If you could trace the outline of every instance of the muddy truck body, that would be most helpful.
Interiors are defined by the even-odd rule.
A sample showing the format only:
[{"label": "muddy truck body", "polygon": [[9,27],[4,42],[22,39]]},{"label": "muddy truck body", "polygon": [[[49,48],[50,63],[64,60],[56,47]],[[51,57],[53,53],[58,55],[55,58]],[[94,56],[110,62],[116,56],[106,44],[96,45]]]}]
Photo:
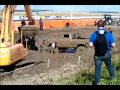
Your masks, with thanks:
[{"label": "muddy truck body", "polygon": [[52,43],[56,43],[56,49],[55,47],[56,51],[62,51],[66,49],[71,48],[76,50],[79,51],[83,49],[88,47],[89,38],[84,36],[81,35],[83,34],[79,33],[81,32],[77,30],[75,31],[67,31],[69,30],[65,31],[66,30],[62,31],[53,31],[49,32],[43,31],[45,32],[40,33],[39,38],[39,40],[37,40],[37,45],[39,49],[41,47],[41,43],[45,42],[44,43],[43,47],[44,46],[48,47],[49,50],[49,46],[50,48]]}]

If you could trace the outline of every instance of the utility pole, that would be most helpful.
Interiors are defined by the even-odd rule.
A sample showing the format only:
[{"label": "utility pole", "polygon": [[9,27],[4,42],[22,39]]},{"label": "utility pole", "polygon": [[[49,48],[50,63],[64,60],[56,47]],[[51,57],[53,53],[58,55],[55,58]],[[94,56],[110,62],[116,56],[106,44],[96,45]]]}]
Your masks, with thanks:
[{"label": "utility pole", "polygon": [[73,13],[73,6],[72,4],[71,11],[71,19],[72,21]]},{"label": "utility pole", "polygon": [[119,6],[119,21],[120,19],[120,4]]}]

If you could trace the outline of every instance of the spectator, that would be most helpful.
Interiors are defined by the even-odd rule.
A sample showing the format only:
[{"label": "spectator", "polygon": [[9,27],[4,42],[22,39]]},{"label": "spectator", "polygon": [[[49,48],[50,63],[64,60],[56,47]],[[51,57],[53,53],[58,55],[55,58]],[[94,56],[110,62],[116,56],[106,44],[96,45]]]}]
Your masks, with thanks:
[{"label": "spectator", "polygon": [[95,21],[95,26],[96,28],[97,21]]},{"label": "spectator", "polygon": [[21,34],[21,27],[24,27],[22,26],[26,25],[26,23],[24,17],[24,15],[21,21],[21,26],[19,27],[18,28],[20,36]]},{"label": "spectator", "polygon": [[26,25],[26,23],[23,15],[23,18],[21,22],[21,26],[22,26]]},{"label": "spectator", "polygon": [[66,24],[67,29],[69,27],[70,23],[68,21]]},{"label": "spectator", "polygon": [[40,31],[43,31],[43,22],[42,18],[40,18],[39,23],[40,27]]},{"label": "spectator", "polygon": [[114,47],[115,47],[115,43],[113,35],[109,32],[104,29],[105,22],[103,20],[99,20],[101,21],[98,21],[97,26],[98,27],[97,31],[93,32],[90,37],[89,42],[89,46],[92,47],[94,46],[95,52],[94,56],[95,70],[93,85],[99,85],[100,83],[100,75],[102,62],[104,62],[107,67],[108,70],[112,81],[114,79],[115,81],[116,74],[115,76],[115,71],[111,63],[111,56],[110,49],[111,51],[111,46]]}]

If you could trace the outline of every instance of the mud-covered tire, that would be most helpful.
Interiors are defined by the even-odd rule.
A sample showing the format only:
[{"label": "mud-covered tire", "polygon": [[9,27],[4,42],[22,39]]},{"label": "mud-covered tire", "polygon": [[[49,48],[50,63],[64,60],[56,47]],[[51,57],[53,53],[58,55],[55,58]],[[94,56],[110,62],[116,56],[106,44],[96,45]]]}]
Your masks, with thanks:
[{"label": "mud-covered tire", "polygon": [[86,48],[82,46],[78,46],[80,47],[77,47],[76,52],[80,52],[84,50]]},{"label": "mud-covered tire", "polygon": [[89,43],[86,43],[85,46],[87,49],[89,47]]}]

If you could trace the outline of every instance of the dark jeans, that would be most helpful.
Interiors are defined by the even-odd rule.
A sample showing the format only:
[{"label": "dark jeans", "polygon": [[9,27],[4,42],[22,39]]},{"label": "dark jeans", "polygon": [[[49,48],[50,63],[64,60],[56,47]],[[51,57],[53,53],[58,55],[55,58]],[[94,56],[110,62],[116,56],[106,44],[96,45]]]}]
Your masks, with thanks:
[{"label": "dark jeans", "polygon": [[40,26],[40,31],[43,31],[43,25]]},{"label": "dark jeans", "polygon": [[104,62],[109,72],[111,78],[114,78],[115,76],[115,71],[113,67],[112,68],[111,59],[111,54],[109,53],[107,53],[103,56],[94,56],[95,69],[94,82],[95,85],[98,85],[100,81],[100,77],[101,69],[102,62]]}]

